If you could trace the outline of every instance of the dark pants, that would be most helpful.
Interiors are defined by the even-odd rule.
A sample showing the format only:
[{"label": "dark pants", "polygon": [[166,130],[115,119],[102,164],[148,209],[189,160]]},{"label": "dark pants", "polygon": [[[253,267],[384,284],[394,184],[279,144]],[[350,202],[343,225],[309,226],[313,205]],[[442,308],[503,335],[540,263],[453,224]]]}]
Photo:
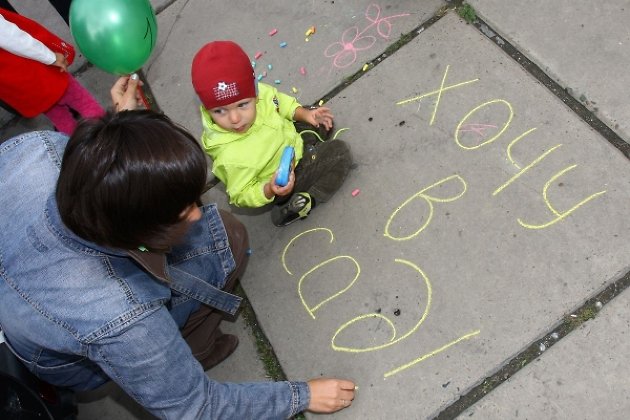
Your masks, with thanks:
[{"label": "dark pants", "polygon": [[[184,326],[181,330],[182,335],[190,347],[194,356],[198,360],[204,365],[204,360],[210,356],[213,343],[223,334],[218,327],[223,317],[223,313],[208,306],[202,304],[198,310],[192,313]],[[243,274],[247,265],[248,259],[247,251],[249,247],[248,235],[245,226],[240,222],[230,213],[220,210],[221,215],[227,234],[230,246],[236,265],[235,269],[228,277],[223,291],[231,292]]]},{"label": "dark pants", "polygon": [[[67,24],[69,24],[69,12],[71,0],[49,0],[50,4],[51,3]],[[0,7],[11,11],[17,13],[14,7],[6,0],[0,0]]]},{"label": "dark pants", "polygon": [[13,12],[16,13],[18,13],[17,12],[13,6],[7,1],[9,0],[0,0],[0,7]]},{"label": "dark pants", "polygon": [[299,163],[295,169],[295,181],[294,192],[308,192],[311,196],[315,198],[315,203],[320,203],[328,201],[332,196],[342,185],[350,169],[352,160],[349,148],[346,143],[340,140],[331,140],[323,142],[318,142],[311,145],[305,145],[303,156]]}]

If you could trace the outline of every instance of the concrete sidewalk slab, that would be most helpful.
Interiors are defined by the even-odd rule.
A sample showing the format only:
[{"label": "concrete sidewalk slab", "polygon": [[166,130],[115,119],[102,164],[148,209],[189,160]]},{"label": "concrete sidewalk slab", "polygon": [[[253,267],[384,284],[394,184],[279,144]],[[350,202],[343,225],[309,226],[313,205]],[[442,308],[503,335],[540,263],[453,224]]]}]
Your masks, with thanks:
[{"label": "concrete sidewalk slab", "polygon": [[487,420],[512,418],[579,419],[597,418],[615,420],[627,419],[630,408],[630,398],[627,392],[627,379],[630,374],[626,356],[630,351],[630,291],[626,290],[614,300],[605,306],[595,319],[588,322],[545,352],[536,360],[458,417],[462,419],[483,419]]},{"label": "concrete sidewalk slab", "polygon": [[[336,414],[334,418],[430,417],[495,370],[593,293],[626,272],[630,230],[624,207],[630,196],[627,160],[476,29],[450,13],[329,101],[337,116],[337,127],[350,127],[342,136],[351,146],[358,167],[332,201],[314,210],[309,218],[283,229],[273,228],[268,214],[250,215],[240,210],[250,232],[254,251],[243,285],[287,374],[293,379],[332,375],[353,378],[361,388],[352,408]],[[349,193],[358,187],[362,191],[356,197]],[[212,193],[221,201],[219,188]]]},{"label": "concrete sidewalk slab", "polygon": [[522,2],[509,2],[494,0],[470,0],[478,15],[496,31],[512,43],[566,89],[570,94],[584,104],[628,142],[630,142],[630,104],[627,100],[627,90],[619,87],[628,85],[630,81],[627,70],[627,64],[630,60],[630,31],[627,23],[630,18],[630,6],[625,0],[611,0],[603,2],[561,0],[552,2],[541,0]]}]

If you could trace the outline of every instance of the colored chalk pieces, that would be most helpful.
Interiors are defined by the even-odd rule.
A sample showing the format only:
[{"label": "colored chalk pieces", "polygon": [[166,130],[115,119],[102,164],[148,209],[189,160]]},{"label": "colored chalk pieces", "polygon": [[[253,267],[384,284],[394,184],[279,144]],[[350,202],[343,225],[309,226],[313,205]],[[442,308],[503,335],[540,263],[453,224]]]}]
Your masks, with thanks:
[{"label": "colored chalk pieces", "polygon": [[278,45],[282,48],[286,47],[287,46],[287,42],[283,42],[285,41],[282,42]]},{"label": "colored chalk pieces", "polygon": [[360,189],[356,188],[357,189],[354,189],[351,193],[352,196],[355,197],[360,193]]},{"label": "colored chalk pieces", "polygon": [[255,61],[251,61],[251,64],[254,69],[256,66],[256,62]]},{"label": "colored chalk pieces", "polygon": [[279,30],[275,28],[273,29],[269,32],[269,36],[271,36],[275,35],[278,31]]},{"label": "colored chalk pieces", "polygon": [[369,64],[366,63],[366,65],[365,63],[362,69],[363,72],[367,71],[369,67]]},{"label": "colored chalk pieces", "polygon": [[272,68],[272,64],[268,64],[267,67],[269,70],[272,70],[273,66]]},{"label": "colored chalk pieces", "polygon": [[314,34],[315,34],[316,31],[315,26],[312,26],[308,28],[308,29],[305,33],[306,39],[305,37],[305,42],[309,42],[309,37]]},{"label": "colored chalk pieces", "polygon": [[281,82],[281,80],[279,79],[277,79],[275,80],[274,81],[275,84],[280,84]]},{"label": "colored chalk pieces", "polygon": [[292,87],[291,89],[294,94],[298,93],[298,89],[296,87]]},{"label": "colored chalk pieces", "polygon": [[262,58],[263,53],[261,52],[257,52],[254,57],[255,57],[256,60],[260,59],[261,56]]},{"label": "colored chalk pieces", "polygon": [[301,73],[299,74],[306,75],[306,71],[305,67],[300,67],[299,72]]},{"label": "colored chalk pieces", "polygon": [[264,75],[260,74],[257,76],[257,80],[259,81],[262,80],[263,76]]}]

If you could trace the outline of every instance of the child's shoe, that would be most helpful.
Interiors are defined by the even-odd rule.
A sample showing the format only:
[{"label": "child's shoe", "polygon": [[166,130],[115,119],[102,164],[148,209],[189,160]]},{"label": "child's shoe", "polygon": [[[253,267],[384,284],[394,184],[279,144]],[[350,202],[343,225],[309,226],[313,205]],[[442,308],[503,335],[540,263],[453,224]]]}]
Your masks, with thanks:
[{"label": "child's shoe", "polygon": [[306,218],[314,205],[314,201],[308,193],[303,192],[293,194],[289,200],[283,204],[274,206],[271,211],[271,217],[273,224],[279,227],[288,225],[296,220]]}]

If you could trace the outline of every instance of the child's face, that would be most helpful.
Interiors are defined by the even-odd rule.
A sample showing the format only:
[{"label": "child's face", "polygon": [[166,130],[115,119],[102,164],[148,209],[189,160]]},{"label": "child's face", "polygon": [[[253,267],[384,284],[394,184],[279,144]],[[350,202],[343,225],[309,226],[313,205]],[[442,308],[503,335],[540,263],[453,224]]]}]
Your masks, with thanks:
[{"label": "child's face", "polygon": [[225,130],[238,133],[245,133],[254,123],[256,116],[256,97],[252,98],[247,98],[230,104],[225,106],[213,108],[209,110],[209,113],[215,123]]}]

